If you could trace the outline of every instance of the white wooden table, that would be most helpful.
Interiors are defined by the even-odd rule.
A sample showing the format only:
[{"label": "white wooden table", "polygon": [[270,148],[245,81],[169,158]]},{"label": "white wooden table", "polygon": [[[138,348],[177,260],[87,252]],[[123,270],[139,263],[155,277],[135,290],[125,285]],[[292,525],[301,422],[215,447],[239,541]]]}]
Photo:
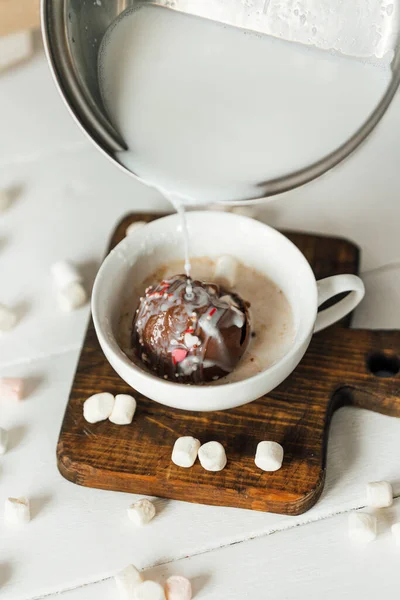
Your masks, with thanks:
[{"label": "white wooden table", "polygon": [[[400,519],[400,500],[379,520],[382,531],[376,542],[363,548],[347,541],[347,512],[364,504],[364,485],[368,480],[387,479],[394,483],[396,494],[400,496],[400,421],[355,409],[344,409],[335,416],[330,436],[327,485],[323,496],[315,508],[300,518],[158,500],[158,517],[147,527],[137,531],[126,518],[126,509],[136,496],[80,488],[64,480],[57,471],[55,459],[56,440],[88,318],[88,308],[69,315],[60,314],[53,296],[48,267],[57,259],[70,258],[81,265],[91,283],[116,220],[130,210],[161,210],[168,207],[156,192],[139,185],[113,167],[88,142],[69,117],[51,81],[43,55],[39,52],[32,62],[0,77],[0,187],[13,186],[17,193],[11,209],[0,217],[0,301],[17,307],[22,321],[12,333],[0,339],[0,376],[13,375],[29,378],[30,396],[21,404],[0,405],[0,425],[11,430],[11,449],[0,461],[0,596],[9,600],[33,600],[63,592],[66,600],[103,600],[116,597],[111,578],[114,572],[132,562],[160,581],[173,572],[192,577],[196,598],[205,600],[270,598],[281,600],[356,598],[373,599],[385,593],[397,598],[400,548],[395,548],[388,526],[395,518]],[[266,205],[262,210],[266,221],[273,225],[346,236],[362,247],[362,267],[368,295],[355,315],[355,327],[400,328],[400,164],[400,100],[398,96],[376,133],[349,161],[322,179]],[[17,532],[4,527],[1,510],[5,497],[25,495],[32,499],[33,521]]]}]

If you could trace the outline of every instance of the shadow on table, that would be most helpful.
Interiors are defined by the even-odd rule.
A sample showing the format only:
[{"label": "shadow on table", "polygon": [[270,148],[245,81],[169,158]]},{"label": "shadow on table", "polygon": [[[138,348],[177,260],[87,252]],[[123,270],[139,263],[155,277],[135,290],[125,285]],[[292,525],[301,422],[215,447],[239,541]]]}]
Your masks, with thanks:
[{"label": "shadow on table", "polygon": [[46,379],[46,376],[43,374],[38,374],[36,375],[27,377],[24,381],[24,398],[28,399],[42,386]]},{"label": "shadow on table", "polygon": [[49,494],[45,494],[43,495],[30,498],[30,506],[31,518],[34,519],[39,515],[44,512],[47,507],[52,501],[52,496]]},{"label": "shadow on table", "polygon": [[192,578],[191,579],[192,589],[193,593],[193,597],[195,597],[205,588],[209,585],[211,579],[211,575],[209,574],[201,574]]},{"label": "shadow on table", "polygon": [[0,563],[0,587],[1,587],[5,585],[11,580],[12,574],[12,568],[10,563]]},{"label": "shadow on table", "polygon": [[26,436],[29,428],[25,425],[21,425],[10,429],[9,434],[8,451],[12,451],[20,446]]}]

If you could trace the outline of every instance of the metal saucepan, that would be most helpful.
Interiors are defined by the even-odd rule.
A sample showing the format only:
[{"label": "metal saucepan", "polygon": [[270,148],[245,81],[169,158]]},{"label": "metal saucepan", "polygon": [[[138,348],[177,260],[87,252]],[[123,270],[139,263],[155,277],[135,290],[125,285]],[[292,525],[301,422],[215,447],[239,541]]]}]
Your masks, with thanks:
[{"label": "metal saucepan", "polygon": [[[96,145],[116,164],[125,171],[135,176],[117,161],[115,153],[127,148],[121,135],[113,126],[104,108],[100,93],[97,72],[97,55],[103,36],[110,25],[121,12],[137,4],[149,3],[167,6],[175,10],[198,15],[218,21],[262,32],[268,32],[267,19],[260,19],[260,6],[269,6],[269,1],[255,0],[251,3],[240,0],[162,0],[155,2],[147,0],[42,0],[42,27],[47,56],[58,88],[73,116]],[[351,154],[371,132],[385,113],[395,94],[400,82],[400,63],[399,52],[395,49],[392,65],[393,76],[385,94],[368,119],[355,134],[332,153],[306,168],[260,184],[258,199],[288,191],[312,180],[329,170]],[[254,11],[258,8],[258,19],[254,20]]]}]

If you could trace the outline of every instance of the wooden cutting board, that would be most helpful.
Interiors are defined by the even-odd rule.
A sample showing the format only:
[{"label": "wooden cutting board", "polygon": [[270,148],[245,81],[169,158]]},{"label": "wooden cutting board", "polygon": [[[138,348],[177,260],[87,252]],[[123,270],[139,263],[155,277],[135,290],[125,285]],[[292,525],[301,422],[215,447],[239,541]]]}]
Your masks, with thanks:
[{"label": "wooden cutting board", "polygon": [[[120,427],[107,421],[92,425],[83,420],[82,405],[87,397],[96,392],[129,393],[130,389],[116,374],[106,360],[97,340],[92,321],[89,325],[66,410],[57,449],[58,467],[65,478],[80,485],[215,505],[236,507],[295,515],[304,513],[316,503],[324,486],[329,425],[334,411],[345,405],[354,405],[385,414],[400,416],[400,331],[350,330],[348,320],[314,336],[304,359],[290,377],[270,394],[248,405],[227,411],[208,413],[184,412],[159,405],[135,392],[139,407],[132,424]],[[287,232],[287,236],[304,252],[318,278],[341,273],[358,273],[359,250],[347,240]],[[227,467],[220,473],[205,472],[198,462],[190,469],[179,468],[170,461],[174,441],[181,435],[192,435],[204,442],[216,439],[224,445],[228,458]],[[263,440],[273,440],[283,444],[285,455],[282,468],[274,473],[261,472],[254,464],[256,445]],[[124,237],[127,226],[136,220],[153,220],[155,215],[129,215],[118,226],[112,238],[111,249]]]}]

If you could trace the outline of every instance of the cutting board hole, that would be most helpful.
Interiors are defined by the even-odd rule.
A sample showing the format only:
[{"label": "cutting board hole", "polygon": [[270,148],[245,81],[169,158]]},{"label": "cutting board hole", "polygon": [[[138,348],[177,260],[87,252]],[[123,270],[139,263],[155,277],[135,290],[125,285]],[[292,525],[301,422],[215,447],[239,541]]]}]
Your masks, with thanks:
[{"label": "cutting board hole", "polygon": [[394,376],[398,374],[400,370],[400,360],[398,356],[389,354],[382,352],[376,352],[368,357],[367,364],[368,370],[374,375],[378,377],[388,378]]}]

